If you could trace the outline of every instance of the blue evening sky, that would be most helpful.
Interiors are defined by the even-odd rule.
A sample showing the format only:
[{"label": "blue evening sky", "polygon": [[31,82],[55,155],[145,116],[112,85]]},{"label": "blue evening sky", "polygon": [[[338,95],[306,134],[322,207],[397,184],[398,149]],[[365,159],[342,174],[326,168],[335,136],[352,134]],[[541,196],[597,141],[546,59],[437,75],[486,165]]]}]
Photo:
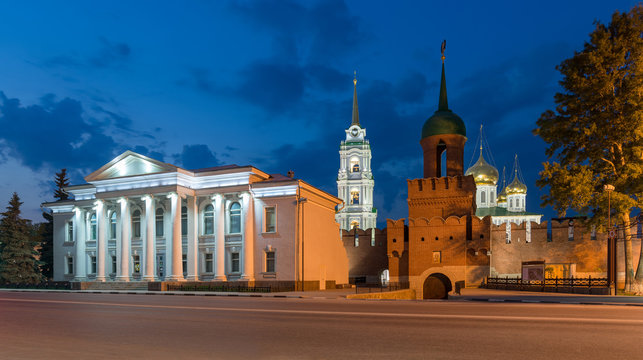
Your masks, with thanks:
[{"label": "blue evening sky", "polygon": [[127,149],[189,169],[227,164],[253,165],[271,174],[295,170],[295,176],[335,195],[339,161],[338,146],[351,120],[353,70],[357,70],[360,119],[372,144],[375,182],[375,205],[379,210],[378,224],[407,216],[405,180],[422,177],[422,152],[419,143],[423,123],[437,109],[441,40],[447,39],[446,70],[450,108],[465,120],[468,134],[465,167],[470,163],[480,124],[484,125],[496,166],[510,168],[517,152],[528,188],[528,210],[553,216],[551,209],[539,210],[541,191],[534,185],[545,158],[545,144],[531,133],[541,112],[551,108],[560,77],[554,67],[582,47],[597,20],[607,24],[615,10],[628,11],[637,1],[468,1],[329,1],[19,1],[3,2],[0,18],[0,208],[4,209],[14,190],[22,197],[25,217],[41,222],[39,203],[52,200],[53,173],[67,167],[75,184],[82,183],[84,177]]}]

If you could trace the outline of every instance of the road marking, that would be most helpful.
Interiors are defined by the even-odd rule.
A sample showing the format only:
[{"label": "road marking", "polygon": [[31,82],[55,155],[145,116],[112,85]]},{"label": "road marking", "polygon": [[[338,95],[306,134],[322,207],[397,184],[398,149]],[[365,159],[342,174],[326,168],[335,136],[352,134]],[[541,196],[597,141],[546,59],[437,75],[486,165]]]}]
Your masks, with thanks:
[{"label": "road marking", "polygon": [[210,311],[264,313],[296,314],[307,315],[361,316],[370,317],[401,318],[449,319],[476,320],[499,320],[522,321],[557,322],[561,322],[619,324],[643,325],[643,319],[613,319],[591,318],[569,318],[547,317],[511,316],[483,315],[432,314],[414,313],[384,313],[362,312],[305,310],[264,309],[190,306],[168,305],[137,304],[94,302],[51,300],[21,299],[4,298],[0,298],[0,301],[40,303],[67,304],[121,307],[160,309],[201,310]]}]

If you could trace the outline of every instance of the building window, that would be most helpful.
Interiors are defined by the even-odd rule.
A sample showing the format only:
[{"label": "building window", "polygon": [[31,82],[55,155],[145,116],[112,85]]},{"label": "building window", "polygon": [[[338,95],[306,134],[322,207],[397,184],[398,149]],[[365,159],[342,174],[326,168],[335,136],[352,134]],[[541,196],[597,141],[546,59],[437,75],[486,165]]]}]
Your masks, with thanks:
[{"label": "building window", "polygon": [[131,223],[132,221],[133,237],[136,238],[140,238],[141,236],[141,213],[139,210],[135,210],[132,215],[132,218]]},{"label": "building window", "polygon": [[203,214],[204,230],[204,234],[207,235],[212,235],[214,232],[214,209],[213,205],[210,204],[205,207]]},{"label": "building window", "polygon": [[351,204],[359,204],[359,191],[354,189],[354,190],[351,191]]},{"label": "building window", "polygon": [[159,237],[163,237],[164,235],[164,213],[163,209],[159,208],[156,211],[156,215],[155,220],[156,218],[155,224],[156,236]]},{"label": "building window", "polygon": [[274,273],[275,271],[275,252],[273,251],[268,251],[264,254],[266,254],[266,264],[265,271],[268,273]]},{"label": "building window", "polygon": [[433,251],[433,263],[441,263],[441,252],[439,251]]},{"label": "building window", "polygon": [[264,223],[265,225],[264,232],[268,233],[272,233],[276,232],[276,208],[273,206],[269,207],[265,207],[264,210]]},{"label": "building window", "polygon": [[140,262],[140,255],[133,255],[133,260],[134,274],[140,274],[141,269]]},{"label": "building window", "polygon": [[90,256],[90,274],[96,274],[97,270],[97,260],[96,256]]},{"label": "building window", "polygon": [[96,214],[92,214],[90,218],[90,240],[96,240],[97,238],[97,223]]},{"label": "building window", "polygon": [[182,236],[187,236],[188,230],[187,211],[187,207],[183,206],[181,208],[181,232]]},{"label": "building window", "polygon": [[495,190],[491,190],[490,197],[490,202],[493,201],[494,201],[495,197]]},{"label": "building window", "polygon": [[229,233],[240,233],[241,231],[241,207],[239,203],[238,202],[234,202],[230,207],[230,222]]},{"label": "building window", "polygon": [[353,172],[359,172],[360,170],[359,159],[357,158],[352,158],[351,161],[350,165],[352,173]]},{"label": "building window", "polygon": [[110,239],[116,239],[117,233],[117,217],[116,212],[112,212],[110,216]]},{"label": "building window", "polygon": [[205,268],[205,272],[208,273],[212,273],[213,271],[213,254],[211,253],[206,253],[204,258]]},{"label": "building window", "polygon": [[231,272],[234,273],[238,273],[240,270],[240,264],[239,253],[235,252],[234,252],[232,253],[231,254]]},{"label": "building window", "polygon": [[67,236],[66,241],[69,242],[73,242],[74,240],[73,234],[74,230],[73,221],[68,221],[66,227],[67,225],[67,229],[66,236]]},{"label": "building window", "polygon": [[568,239],[569,241],[573,241],[574,239],[574,224],[573,220],[571,220],[569,221],[568,230]]},{"label": "building window", "polygon": [[513,199],[510,199],[509,202],[509,208],[513,208]]},{"label": "building window", "polygon": [[187,256],[188,255],[184,254],[182,256],[182,271],[184,276],[187,275]]},{"label": "building window", "polygon": [[114,255],[112,255],[111,258],[111,273],[114,274],[117,272],[117,257]]},{"label": "building window", "polygon": [[483,203],[483,205],[486,201],[486,194],[483,190],[481,193],[481,203]]},{"label": "building window", "polygon": [[72,256],[68,256],[67,258],[66,256],[66,270],[65,274],[69,275],[73,275],[74,273],[74,259]]}]

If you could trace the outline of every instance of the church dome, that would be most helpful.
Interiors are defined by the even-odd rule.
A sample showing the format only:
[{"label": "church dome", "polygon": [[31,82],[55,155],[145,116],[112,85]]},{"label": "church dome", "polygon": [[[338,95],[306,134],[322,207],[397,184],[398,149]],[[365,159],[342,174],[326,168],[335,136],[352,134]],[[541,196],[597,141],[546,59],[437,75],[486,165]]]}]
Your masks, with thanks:
[{"label": "church dome", "polygon": [[496,202],[500,204],[501,203],[506,203],[507,201],[506,195],[507,196],[506,192],[506,188],[503,188],[501,192],[498,194]]},{"label": "church dome", "polygon": [[471,167],[466,171],[465,176],[472,175],[477,186],[478,185],[496,185],[499,178],[499,174],[496,168],[486,162],[483,157],[481,152],[480,156],[477,162]]},{"label": "church dome", "polygon": [[444,62],[442,68],[441,82],[439,102],[438,110],[430,117],[425,122],[422,129],[422,139],[430,136],[437,135],[452,134],[461,135],[466,137],[466,128],[462,119],[448,108]]},{"label": "church dome", "polygon": [[515,176],[514,180],[505,188],[507,195],[524,194],[528,193],[527,192],[527,186],[521,182],[518,178],[518,176]]}]

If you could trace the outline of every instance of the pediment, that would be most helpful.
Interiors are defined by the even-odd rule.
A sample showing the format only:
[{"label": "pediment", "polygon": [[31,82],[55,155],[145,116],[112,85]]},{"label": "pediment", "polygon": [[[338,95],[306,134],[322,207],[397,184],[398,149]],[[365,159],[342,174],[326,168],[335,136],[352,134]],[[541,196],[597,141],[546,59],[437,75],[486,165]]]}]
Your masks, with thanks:
[{"label": "pediment", "polygon": [[115,178],[135,176],[177,171],[177,167],[173,165],[161,162],[131,151],[126,151],[99,169],[85,177],[86,182],[105,180]]}]

